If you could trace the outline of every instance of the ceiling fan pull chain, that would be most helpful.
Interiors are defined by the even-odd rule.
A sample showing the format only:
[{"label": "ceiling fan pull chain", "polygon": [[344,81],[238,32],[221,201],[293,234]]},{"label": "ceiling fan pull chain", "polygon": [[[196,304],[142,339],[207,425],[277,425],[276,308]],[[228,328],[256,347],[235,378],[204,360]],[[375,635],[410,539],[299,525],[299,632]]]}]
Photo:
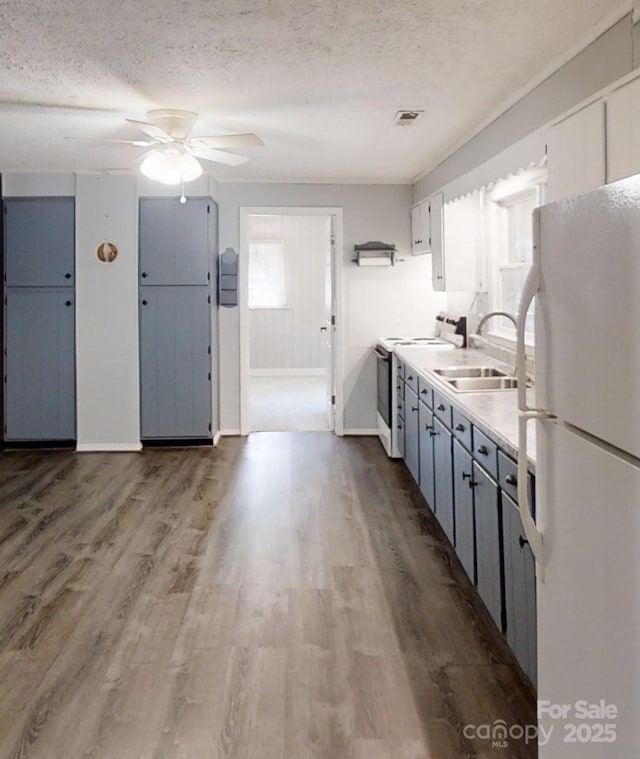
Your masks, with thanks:
[{"label": "ceiling fan pull chain", "polygon": [[180,198],[179,201],[182,204],[186,204],[187,200],[184,190],[184,180],[182,180],[182,193]]}]

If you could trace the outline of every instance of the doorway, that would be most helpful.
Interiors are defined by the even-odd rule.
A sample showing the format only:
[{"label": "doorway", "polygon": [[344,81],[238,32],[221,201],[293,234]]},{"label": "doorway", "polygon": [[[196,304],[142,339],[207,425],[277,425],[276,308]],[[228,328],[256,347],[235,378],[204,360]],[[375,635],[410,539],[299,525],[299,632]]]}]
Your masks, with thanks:
[{"label": "doorway", "polygon": [[243,434],[262,431],[335,431],[341,435],[341,425],[336,424],[338,405],[336,388],[337,364],[337,283],[335,262],[341,216],[339,209],[319,208],[241,209],[241,304],[241,430]]}]

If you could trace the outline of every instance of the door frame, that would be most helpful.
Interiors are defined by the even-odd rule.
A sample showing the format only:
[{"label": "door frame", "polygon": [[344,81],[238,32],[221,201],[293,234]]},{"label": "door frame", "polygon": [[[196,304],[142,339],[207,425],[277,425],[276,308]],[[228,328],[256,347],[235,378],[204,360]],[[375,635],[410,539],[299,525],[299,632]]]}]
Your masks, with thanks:
[{"label": "door frame", "polygon": [[250,381],[250,315],[248,301],[248,284],[249,240],[248,229],[249,217],[253,215],[304,216],[333,216],[335,221],[335,242],[333,246],[332,267],[334,288],[335,320],[332,343],[333,370],[335,391],[334,428],[333,432],[340,437],[344,434],[343,402],[343,355],[344,337],[342,316],[344,312],[344,287],[343,283],[344,269],[341,265],[343,250],[343,211],[342,207],[264,206],[240,207],[239,264],[239,344],[240,366],[240,435],[248,435],[250,431],[249,391]]}]

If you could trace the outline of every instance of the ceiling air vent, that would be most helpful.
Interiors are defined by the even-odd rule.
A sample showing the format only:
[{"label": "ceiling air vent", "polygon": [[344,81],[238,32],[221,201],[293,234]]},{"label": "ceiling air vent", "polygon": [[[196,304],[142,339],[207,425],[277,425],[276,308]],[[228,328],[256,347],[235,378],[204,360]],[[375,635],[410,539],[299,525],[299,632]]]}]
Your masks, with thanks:
[{"label": "ceiling air vent", "polygon": [[414,124],[417,119],[424,113],[424,111],[418,110],[407,110],[405,111],[399,111],[395,114],[394,123],[399,126],[408,126]]}]

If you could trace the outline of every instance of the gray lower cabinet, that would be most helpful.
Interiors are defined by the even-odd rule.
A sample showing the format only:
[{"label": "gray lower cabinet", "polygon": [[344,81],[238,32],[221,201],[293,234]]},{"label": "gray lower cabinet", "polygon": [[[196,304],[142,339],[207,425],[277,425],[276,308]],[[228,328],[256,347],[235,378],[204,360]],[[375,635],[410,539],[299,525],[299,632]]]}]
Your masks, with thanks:
[{"label": "gray lower cabinet", "polygon": [[419,445],[419,407],[417,394],[408,384],[406,386],[404,410],[405,416],[405,438],[404,459],[406,464],[416,483],[420,484]]},{"label": "gray lower cabinet", "polygon": [[477,589],[487,608],[499,629],[503,631],[502,614],[501,566],[500,541],[500,507],[498,484],[474,461],[473,466],[473,481],[475,512],[477,571]]},{"label": "gray lower cabinet", "polygon": [[455,548],[459,559],[471,581],[476,583],[476,567],[474,490],[472,480],[472,457],[455,437],[453,443],[453,472],[455,515]]},{"label": "gray lower cabinet", "polygon": [[74,283],[75,259],[75,199],[71,197],[9,198],[4,202],[5,281],[6,287],[72,287]]},{"label": "gray lower cabinet", "polygon": [[450,432],[438,419],[434,417],[434,427],[433,431],[434,449],[435,489],[436,517],[452,545],[455,545],[452,456],[452,436]]},{"label": "gray lower cabinet", "polygon": [[5,381],[5,440],[10,441],[69,441],[76,439],[75,400],[75,321],[73,288],[45,287],[6,288]]},{"label": "gray lower cabinet", "polygon": [[180,204],[177,198],[144,198],[140,200],[139,213],[140,284],[145,286],[152,285],[206,285],[209,279],[211,252],[214,246],[212,231],[216,228],[210,222],[212,202],[205,199],[192,198],[185,204]]},{"label": "gray lower cabinet", "polygon": [[205,286],[153,286],[140,289],[141,430],[143,439],[211,438],[211,400],[210,316],[209,289]]},{"label": "gray lower cabinet", "polygon": [[420,401],[419,406],[419,427],[420,489],[429,507],[435,513],[435,481],[433,435],[433,414],[426,404]]},{"label": "gray lower cabinet", "polygon": [[505,607],[506,637],[509,644],[523,670],[535,686],[537,678],[537,641],[536,592],[535,560],[523,533],[520,516],[517,504],[502,491],[502,515],[504,555]]}]

